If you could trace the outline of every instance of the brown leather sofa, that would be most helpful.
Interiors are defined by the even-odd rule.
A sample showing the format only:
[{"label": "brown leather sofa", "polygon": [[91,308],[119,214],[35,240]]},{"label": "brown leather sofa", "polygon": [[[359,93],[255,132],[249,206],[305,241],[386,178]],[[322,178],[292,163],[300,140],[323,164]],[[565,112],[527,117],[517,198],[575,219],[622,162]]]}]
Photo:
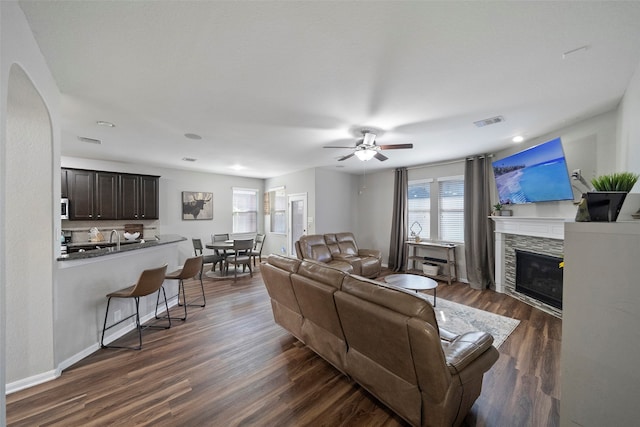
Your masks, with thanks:
[{"label": "brown leather sofa", "polygon": [[343,271],[371,278],[375,278],[380,274],[381,268],[381,251],[369,249],[359,249],[353,233],[347,232],[333,233],[321,235],[308,235],[302,236],[296,244],[296,253],[299,259],[304,259],[313,260],[327,264]]},{"label": "brown leather sofa", "polygon": [[261,268],[262,276],[270,297],[275,321],[343,373],[358,383],[413,426],[459,426],[481,392],[483,374],[498,360],[498,351],[492,346],[493,336],[482,332],[471,332],[457,336],[439,329],[432,306],[423,295],[347,273],[322,263],[285,257],[271,254]]}]

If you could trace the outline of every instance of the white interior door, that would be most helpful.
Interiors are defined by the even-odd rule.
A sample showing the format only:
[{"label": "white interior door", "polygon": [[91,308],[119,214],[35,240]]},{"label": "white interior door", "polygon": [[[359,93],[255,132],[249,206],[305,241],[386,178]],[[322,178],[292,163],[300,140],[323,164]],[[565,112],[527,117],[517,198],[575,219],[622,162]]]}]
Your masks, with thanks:
[{"label": "white interior door", "polygon": [[288,196],[288,210],[289,214],[288,229],[288,255],[296,257],[295,243],[301,236],[307,233],[307,196],[306,192],[301,194],[292,194]]}]

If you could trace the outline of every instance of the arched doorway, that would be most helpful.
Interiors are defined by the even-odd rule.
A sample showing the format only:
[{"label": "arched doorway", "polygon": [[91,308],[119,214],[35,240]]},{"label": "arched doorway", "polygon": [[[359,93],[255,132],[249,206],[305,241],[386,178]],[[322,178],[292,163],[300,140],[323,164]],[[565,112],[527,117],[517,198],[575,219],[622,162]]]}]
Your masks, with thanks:
[{"label": "arched doorway", "polygon": [[19,65],[12,64],[9,75],[7,93],[4,159],[3,208],[4,246],[2,252],[4,267],[2,282],[4,286],[3,307],[5,318],[4,383],[8,384],[49,373],[53,370],[53,267],[54,263],[53,174],[53,136],[49,110],[29,77]]}]

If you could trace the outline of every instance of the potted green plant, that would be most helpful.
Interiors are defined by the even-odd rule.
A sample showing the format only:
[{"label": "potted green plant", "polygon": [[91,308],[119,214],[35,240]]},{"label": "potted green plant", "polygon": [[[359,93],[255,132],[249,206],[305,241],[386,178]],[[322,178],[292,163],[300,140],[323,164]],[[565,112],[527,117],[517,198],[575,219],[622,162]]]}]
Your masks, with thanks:
[{"label": "potted green plant", "polygon": [[639,179],[640,175],[630,172],[618,172],[598,176],[592,179],[591,183],[595,191],[587,192],[585,196],[589,216],[591,221],[615,222],[618,216],[627,194],[634,186]]},{"label": "potted green plant", "polygon": [[497,203],[493,205],[493,215],[496,216],[500,216],[503,205],[501,203]]}]

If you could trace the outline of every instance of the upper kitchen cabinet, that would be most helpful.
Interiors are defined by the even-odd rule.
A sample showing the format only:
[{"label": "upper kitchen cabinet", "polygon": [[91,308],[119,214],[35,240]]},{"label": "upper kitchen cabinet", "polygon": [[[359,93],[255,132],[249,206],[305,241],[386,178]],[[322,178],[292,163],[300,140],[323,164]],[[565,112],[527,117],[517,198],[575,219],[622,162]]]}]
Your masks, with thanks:
[{"label": "upper kitchen cabinet", "polygon": [[68,198],[68,184],[67,179],[68,169],[61,169],[61,198]]},{"label": "upper kitchen cabinet", "polygon": [[95,171],[67,169],[67,179],[69,206],[69,219],[74,220],[94,220],[95,181]]},{"label": "upper kitchen cabinet", "polygon": [[118,209],[118,178],[119,174],[111,172],[96,172],[95,178],[96,182],[95,204],[94,205],[94,219],[100,219],[104,220],[109,219],[118,219],[117,215]]},{"label": "upper kitchen cabinet", "polygon": [[70,207],[70,220],[104,220],[127,219],[159,219],[159,176],[153,176],[128,174],[111,172],[70,169],[62,169],[62,195],[66,193]]},{"label": "upper kitchen cabinet", "polygon": [[159,177],[155,176],[123,174],[120,174],[120,202],[119,219],[159,219],[159,201],[158,197],[159,191]]}]

